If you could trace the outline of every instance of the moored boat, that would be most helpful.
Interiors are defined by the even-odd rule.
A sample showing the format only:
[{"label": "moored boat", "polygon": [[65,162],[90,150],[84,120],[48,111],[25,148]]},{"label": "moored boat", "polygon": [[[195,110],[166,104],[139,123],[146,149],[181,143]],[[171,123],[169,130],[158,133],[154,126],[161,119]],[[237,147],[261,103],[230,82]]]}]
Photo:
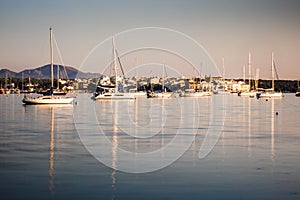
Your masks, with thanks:
[{"label": "moored boat", "polygon": [[249,52],[248,56],[248,60],[249,76],[249,87],[248,91],[242,91],[238,92],[238,96],[245,97],[250,97],[252,98],[256,96],[257,92],[256,90],[251,90],[251,72],[252,64],[251,53]]},{"label": "moored boat", "polygon": [[178,96],[183,97],[198,97],[211,96],[212,94],[211,92],[197,91],[196,91],[193,89],[187,89],[183,92],[179,94],[181,95]]},{"label": "moored boat", "polygon": [[42,96],[30,95],[24,95],[24,97],[22,100],[23,103],[28,104],[69,104],[73,102],[74,98],[69,96],[63,95],[54,95],[53,88],[53,81],[54,77],[53,72],[53,52],[52,33],[52,28],[50,26],[50,54],[51,72],[51,88],[48,94]]},{"label": "moored boat", "polygon": [[[122,84],[119,84],[119,82],[117,74],[117,50],[116,52],[114,37],[112,37],[113,53],[113,58],[112,67],[114,68],[115,76],[114,84],[111,83],[109,79],[110,84],[102,84],[100,79],[99,81],[96,90],[91,98],[91,99],[96,100],[113,100],[130,99],[134,99],[136,98],[134,94],[134,93],[125,92],[119,89],[122,88]],[[124,77],[124,72],[123,75]]]},{"label": "moored boat", "polygon": [[279,98],[284,97],[283,93],[281,92],[276,92],[275,89],[275,84],[274,80],[275,72],[274,56],[273,51],[272,53],[271,60],[272,64],[271,62],[272,81],[272,88],[266,89],[262,89],[258,92],[257,93],[256,95],[257,99],[262,98]]},{"label": "moored boat", "polygon": [[53,95],[41,96],[37,96],[33,97],[33,96],[24,95],[22,102],[29,105],[30,104],[34,105],[35,104],[68,104],[72,103],[73,99],[73,97],[64,97],[60,95],[60,96]]}]

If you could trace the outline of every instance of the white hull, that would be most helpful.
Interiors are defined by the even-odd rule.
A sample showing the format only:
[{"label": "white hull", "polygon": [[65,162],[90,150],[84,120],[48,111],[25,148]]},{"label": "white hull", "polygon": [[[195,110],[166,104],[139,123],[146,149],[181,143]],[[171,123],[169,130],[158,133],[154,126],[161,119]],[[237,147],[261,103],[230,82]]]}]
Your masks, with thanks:
[{"label": "white hull", "polygon": [[95,100],[115,100],[130,99],[134,99],[136,98],[134,94],[135,93],[106,93],[104,94],[99,94],[99,95],[95,97],[93,96],[92,98]]},{"label": "white hull", "polygon": [[147,95],[149,96],[146,97],[151,98],[158,98],[162,99],[171,98],[173,94],[174,93],[169,92],[155,93],[153,92]]},{"label": "white hull", "polygon": [[69,104],[73,102],[73,98],[72,97],[58,96],[46,96],[32,97],[24,96],[22,102],[26,104]]},{"label": "white hull", "polygon": [[284,96],[283,93],[279,92],[274,92],[276,93],[261,93],[259,96],[259,98],[280,98]]},{"label": "white hull", "polygon": [[187,92],[188,93],[184,92],[186,93],[180,94],[180,97],[201,97],[210,96],[213,94],[210,92],[195,92],[191,93]]},{"label": "white hull", "polygon": [[165,92],[161,93],[159,93],[157,94],[157,98],[170,98],[171,97],[173,93]]},{"label": "white hull", "polygon": [[216,92],[216,94],[225,95],[231,94],[232,93],[228,91],[224,91],[220,90]]},{"label": "white hull", "polygon": [[242,92],[237,94],[239,95],[237,96],[251,97],[255,97],[257,92]]}]

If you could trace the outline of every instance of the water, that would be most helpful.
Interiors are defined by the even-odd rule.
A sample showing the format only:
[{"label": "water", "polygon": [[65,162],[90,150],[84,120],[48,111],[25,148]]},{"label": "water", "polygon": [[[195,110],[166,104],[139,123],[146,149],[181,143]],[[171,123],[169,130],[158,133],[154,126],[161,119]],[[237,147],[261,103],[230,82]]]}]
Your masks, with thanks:
[{"label": "water", "polygon": [[[2,199],[143,199],[300,199],[300,163],[299,159],[300,145],[299,123],[300,111],[300,99],[291,94],[279,100],[259,100],[229,95],[224,97],[218,96],[196,100],[186,99],[161,100],[141,99],[131,102],[94,102],[90,99],[88,94],[80,94],[77,99],[78,105],[60,106],[25,106],[21,104],[21,97],[16,95],[0,96],[0,191]],[[193,138],[194,140],[183,155],[173,163],[157,171],[146,173],[128,173],[112,169],[101,163],[84,147],[74,124],[73,114],[80,111],[84,117],[86,113],[94,112],[98,120],[96,125],[92,120],[82,120],[81,128],[93,138],[100,137],[99,133],[91,132],[92,127],[101,127],[104,133],[100,138],[109,138],[114,145],[108,151],[112,153],[106,157],[115,168],[120,168],[127,158],[122,158],[116,148],[121,148],[127,151],[139,153],[152,152],[172,142],[178,130],[185,135],[175,142],[179,149],[184,147],[187,138]],[[225,120],[220,137],[213,149],[205,158],[199,160],[199,150],[209,129],[218,133],[214,122],[223,119],[211,113],[219,113],[225,111]],[[151,124],[142,134],[127,121],[135,122],[142,127]],[[167,151],[163,151],[160,158],[161,163],[171,157]],[[220,102],[221,98],[223,108],[211,106],[215,102]],[[134,134],[144,138],[134,139]],[[123,133],[131,129],[130,135]],[[91,106],[94,110],[84,111]],[[158,128],[164,124],[163,130]],[[198,112],[194,111],[196,105]],[[183,121],[185,125],[179,126]],[[105,147],[101,146],[104,152]]]}]

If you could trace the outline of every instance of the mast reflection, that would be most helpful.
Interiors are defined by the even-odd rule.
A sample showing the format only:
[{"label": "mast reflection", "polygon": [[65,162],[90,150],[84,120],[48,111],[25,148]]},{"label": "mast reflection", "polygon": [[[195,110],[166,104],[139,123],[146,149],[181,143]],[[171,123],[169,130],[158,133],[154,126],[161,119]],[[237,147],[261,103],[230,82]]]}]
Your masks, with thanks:
[{"label": "mast reflection", "polygon": [[275,146],[274,131],[274,99],[271,99],[271,138],[270,153],[270,157],[271,161],[275,161]]},{"label": "mast reflection", "polygon": [[115,101],[111,103],[114,105],[114,113],[115,115],[113,119],[113,125],[111,142],[112,146],[111,150],[112,156],[112,172],[111,176],[112,180],[112,184],[111,185],[114,192],[116,189],[116,184],[117,180],[116,177],[117,159],[118,140],[118,135],[117,137],[118,131],[118,125],[117,127],[118,121],[118,101]]},{"label": "mast reflection", "polygon": [[251,132],[252,131],[251,128],[252,123],[251,120],[252,115],[251,110],[252,112],[251,107],[251,100],[252,99],[248,98],[248,157],[249,159],[252,155],[252,151],[251,144],[252,146],[251,137],[252,137]]},{"label": "mast reflection", "polygon": [[49,150],[49,173],[49,189],[50,193],[54,193],[54,178],[53,174],[54,164],[54,139],[55,141],[54,136],[54,114],[53,107],[50,106],[50,114],[51,118],[50,127],[50,133]]},{"label": "mast reflection", "polygon": [[[161,126],[161,148],[165,147],[164,146],[164,141],[165,143],[164,139],[165,135],[164,129],[165,127],[163,123]],[[165,113],[164,114],[165,105],[164,98],[162,98],[161,107],[162,108],[161,111],[161,118],[163,118],[163,117]],[[164,157],[164,151],[162,151],[162,155],[163,153],[162,157]]]}]

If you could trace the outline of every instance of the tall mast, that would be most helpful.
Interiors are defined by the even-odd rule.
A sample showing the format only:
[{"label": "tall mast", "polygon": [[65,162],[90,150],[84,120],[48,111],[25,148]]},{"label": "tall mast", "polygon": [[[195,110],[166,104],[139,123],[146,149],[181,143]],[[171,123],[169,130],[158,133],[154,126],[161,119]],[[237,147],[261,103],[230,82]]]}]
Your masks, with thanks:
[{"label": "tall mast", "polygon": [[245,84],[245,64],[243,67],[243,80]]},{"label": "tall mast", "polygon": [[50,27],[49,31],[50,29],[50,63],[51,67],[50,65],[51,71],[51,88],[53,88],[53,77],[54,79],[53,75],[54,77],[53,72],[53,51],[52,36],[52,27]]},{"label": "tall mast", "polygon": [[5,76],[5,94],[7,91],[7,71],[6,69]]},{"label": "tall mast", "polygon": [[223,56],[222,61],[222,78],[224,82],[225,80],[225,60]]},{"label": "tall mast", "polygon": [[164,82],[164,78],[165,74],[164,76],[165,71],[164,73],[165,65],[165,63],[163,63],[163,67],[162,78],[162,90],[164,93],[164,86],[165,88]]},{"label": "tall mast", "polygon": [[248,60],[249,74],[249,91],[251,91],[251,53],[249,52]]},{"label": "tall mast", "polygon": [[59,89],[59,64],[57,64],[57,89]]},{"label": "tall mast", "polygon": [[24,91],[24,73],[22,71],[22,91]]},{"label": "tall mast", "polygon": [[[136,83],[136,93],[138,90],[138,83],[137,79],[139,78],[137,78],[138,74],[137,76],[137,70],[135,69]],[[136,58],[135,62],[136,60],[135,66],[137,69],[138,63],[138,57],[136,57]]]},{"label": "tall mast", "polygon": [[275,88],[274,79],[274,55],[273,51],[271,56],[272,62],[271,68],[272,78],[272,90],[276,89]]},{"label": "tall mast", "polygon": [[257,68],[256,71],[256,76],[255,80],[256,78],[255,83],[255,89],[259,88],[258,87],[259,73],[259,68]]},{"label": "tall mast", "polygon": [[115,92],[118,92],[118,88],[117,77],[117,71],[116,60],[116,56],[115,43],[114,36],[112,37],[113,51],[113,65],[115,73],[115,82],[116,80],[115,87]]}]

